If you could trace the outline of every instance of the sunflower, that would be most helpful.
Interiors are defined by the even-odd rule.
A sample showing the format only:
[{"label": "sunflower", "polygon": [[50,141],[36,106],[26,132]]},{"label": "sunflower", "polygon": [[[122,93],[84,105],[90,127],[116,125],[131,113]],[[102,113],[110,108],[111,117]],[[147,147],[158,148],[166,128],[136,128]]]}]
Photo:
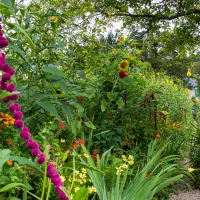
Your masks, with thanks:
[{"label": "sunflower", "polygon": [[128,60],[124,60],[119,63],[121,64],[118,64],[118,68],[122,71],[124,71],[128,68],[129,64]]}]

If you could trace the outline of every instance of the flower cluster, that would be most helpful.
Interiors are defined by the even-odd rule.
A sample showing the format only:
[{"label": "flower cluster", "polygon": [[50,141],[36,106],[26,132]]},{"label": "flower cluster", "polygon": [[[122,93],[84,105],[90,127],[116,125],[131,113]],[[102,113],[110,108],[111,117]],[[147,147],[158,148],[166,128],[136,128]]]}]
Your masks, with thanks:
[{"label": "flower cluster", "polygon": [[134,163],[134,159],[132,155],[129,155],[128,158],[124,155],[122,155],[122,159],[124,163],[119,166],[120,167],[115,167],[116,171],[116,175],[121,175],[121,174],[124,170],[128,169],[129,165],[133,165]]},{"label": "flower cluster", "polygon": [[51,181],[55,186],[55,192],[58,193],[58,197],[62,200],[69,200],[69,199],[65,194],[60,188],[60,186],[64,186],[64,184],[61,179],[61,178],[56,169],[54,165],[50,162],[48,162],[47,175],[51,180]]},{"label": "flower cluster", "polygon": [[5,113],[0,112],[0,121],[4,123],[3,124],[7,126],[7,125],[12,124],[14,124],[14,118],[11,118],[13,117],[7,114],[3,114]]},{"label": "flower cluster", "polygon": [[[31,150],[31,153],[33,157],[38,157],[37,163],[42,164],[45,162],[45,155],[41,152],[39,148],[39,144],[31,138],[31,135],[30,130],[28,127],[24,126],[24,123],[22,119],[23,117],[23,113],[22,113],[20,105],[14,102],[16,100],[19,98],[19,94],[13,94],[12,96],[6,97],[1,100],[5,103],[9,103],[7,102],[12,101],[11,105],[8,108],[11,113],[13,113],[14,121],[14,126],[20,129],[20,136],[26,143],[27,148]],[[2,70],[2,76],[0,82],[0,90],[4,90],[11,93],[12,92],[16,91],[15,86],[13,83],[9,83],[13,74],[15,74],[15,70],[10,66],[6,63],[6,57],[4,53],[0,50],[0,70]],[[51,178],[52,183],[56,184],[55,189],[55,190],[58,194],[59,199],[64,200],[69,200],[69,199],[65,194],[65,193],[60,190],[60,186],[64,185],[60,178],[60,177],[55,168],[53,164],[49,163],[48,164],[47,176]],[[8,42],[4,36],[3,37],[2,27],[0,24],[0,49],[4,48],[8,46]],[[1,22],[1,17],[0,20]]]}]

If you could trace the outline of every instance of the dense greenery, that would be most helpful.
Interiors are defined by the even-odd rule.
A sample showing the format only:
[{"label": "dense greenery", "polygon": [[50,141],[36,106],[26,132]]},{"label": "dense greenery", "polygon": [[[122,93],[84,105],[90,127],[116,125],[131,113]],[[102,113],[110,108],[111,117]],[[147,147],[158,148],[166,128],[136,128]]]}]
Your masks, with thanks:
[{"label": "dense greenery", "polygon": [[[193,113],[193,103],[189,97],[189,91],[186,84],[188,79],[186,75],[189,67],[193,73],[199,68],[194,49],[198,46],[198,37],[195,33],[198,28],[198,2],[192,0],[189,5],[186,1],[151,3],[151,1],[97,1],[53,1],[34,0],[25,5],[25,1],[1,0],[0,9],[2,16],[2,26],[3,34],[10,44],[5,48],[1,47],[6,56],[6,61],[16,72],[9,81],[5,78],[6,68],[0,65],[2,71],[0,84],[2,101],[1,105],[0,122],[1,129],[0,194],[0,199],[66,199],[65,195],[74,200],[96,199],[105,200],[118,199],[131,200],[133,195],[135,200],[140,199],[143,194],[145,199],[168,198],[170,193],[176,188],[176,182],[182,182],[187,185],[185,177],[192,178],[191,174],[180,164],[186,152],[191,133],[195,131]],[[3,98],[14,95],[7,88],[12,82],[20,94],[20,98],[8,102]],[[20,104],[21,108],[17,111],[23,112],[23,125],[19,125],[17,120],[22,119],[16,113],[16,108],[12,111],[13,102]],[[109,27],[119,20],[123,20],[123,27],[119,30],[108,31]],[[24,126],[30,128],[31,138],[25,137],[23,131]],[[184,33],[182,23],[188,20],[187,29]],[[57,173],[60,174],[65,187],[60,188],[61,180]],[[171,20],[177,25],[171,30]],[[36,148],[27,143],[35,141]],[[125,34],[125,28],[132,30]],[[35,153],[34,149],[38,149],[39,154]],[[1,62],[4,54],[0,54]],[[190,40],[185,40],[191,35]]]}]

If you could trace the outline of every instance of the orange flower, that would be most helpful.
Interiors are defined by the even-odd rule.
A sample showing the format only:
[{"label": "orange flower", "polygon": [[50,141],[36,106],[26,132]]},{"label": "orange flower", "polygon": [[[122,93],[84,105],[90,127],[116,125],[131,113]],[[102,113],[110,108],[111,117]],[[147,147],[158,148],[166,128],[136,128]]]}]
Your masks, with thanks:
[{"label": "orange flower", "polygon": [[11,160],[7,160],[6,163],[10,166],[14,165],[13,164],[13,161]]},{"label": "orange flower", "polygon": [[159,139],[161,137],[160,134],[156,134],[156,138]]},{"label": "orange flower", "polygon": [[15,119],[10,116],[10,115],[2,113],[1,111],[0,114],[0,122],[1,120],[4,124],[5,125],[7,126],[9,124],[14,124]]}]

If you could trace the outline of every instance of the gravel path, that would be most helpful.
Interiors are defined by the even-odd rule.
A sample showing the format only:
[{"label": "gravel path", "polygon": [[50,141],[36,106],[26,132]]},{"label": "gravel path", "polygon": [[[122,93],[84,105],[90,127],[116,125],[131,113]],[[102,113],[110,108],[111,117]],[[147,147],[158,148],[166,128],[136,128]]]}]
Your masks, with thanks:
[{"label": "gravel path", "polygon": [[200,190],[198,189],[196,189],[192,191],[182,190],[184,191],[178,191],[177,194],[179,195],[172,194],[174,195],[170,195],[170,200],[200,200]]}]

